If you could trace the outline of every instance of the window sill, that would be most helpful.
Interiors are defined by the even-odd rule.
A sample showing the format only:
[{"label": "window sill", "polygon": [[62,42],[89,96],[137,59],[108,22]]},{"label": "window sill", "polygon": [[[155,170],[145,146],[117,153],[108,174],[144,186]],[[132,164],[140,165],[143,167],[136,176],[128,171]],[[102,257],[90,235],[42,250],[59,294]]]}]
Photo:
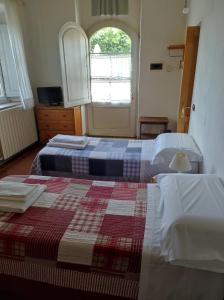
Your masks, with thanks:
[{"label": "window sill", "polygon": [[12,103],[11,102],[9,103],[2,103],[2,105],[0,101],[0,111],[4,110],[8,110],[9,109],[22,107],[21,103],[17,102],[16,104],[16,102]]},{"label": "window sill", "polygon": [[96,102],[92,102],[92,106],[95,107],[110,108],[127,108],[131,107],[131,103],[106,103]]}]

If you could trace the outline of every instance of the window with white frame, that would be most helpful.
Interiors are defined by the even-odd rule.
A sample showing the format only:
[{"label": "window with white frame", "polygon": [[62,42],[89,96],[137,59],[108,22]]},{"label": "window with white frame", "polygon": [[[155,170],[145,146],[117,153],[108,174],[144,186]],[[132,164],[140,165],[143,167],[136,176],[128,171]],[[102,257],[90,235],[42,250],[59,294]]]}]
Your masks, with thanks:
[{"label": "window with white frame", "polygon": [[91,88],[92,102],[116,104],[127,104],[131,102],[131,80],[132,68],[131,45],[131,39],[127,34],[118,28],[111,27],[107,27],[101,29],[94,33],[90,39],[90,56],[91,78]]},{"label": "window with white frame", "polygon": [[4,80],[2,71],[1,60],[0,61],[0,101],[5,99],[6,98],[4,84]]},{"label": "window with white frame", "polygon": [[28,109],[33,107],[34,103],[33,96],[28,73],[26,61],[25,52],[23,41],[22,29],[20,20],[19,7],[21,5],[21,1],[9,0],[0,1],[0,57],[1,67],[0,92],[3,97],[0,97],[1,101],[10,102],[14,100],[18,103],[22,105],[24,109]]},{"label": "window with white frame", "polygon": [[18,79],[17,79],[15,62],[13,56],[12,49],[9,36],[7,25],[5,20],[3,10],[0,14],[1,14],[0,19],[1,23],[0,24],[0,100],[5,101],[8,99],[11,100],[16,99],[18,100],[20,96],[19,93]]}]

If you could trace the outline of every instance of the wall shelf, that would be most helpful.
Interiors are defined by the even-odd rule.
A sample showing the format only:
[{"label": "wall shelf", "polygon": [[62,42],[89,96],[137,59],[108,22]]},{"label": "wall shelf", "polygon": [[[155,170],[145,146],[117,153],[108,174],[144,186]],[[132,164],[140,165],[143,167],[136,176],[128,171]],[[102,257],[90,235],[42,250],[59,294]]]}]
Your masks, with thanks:
[{"label": "wall shelf", "polygon": [[167,48],[169,51],[169,56],[172,57],[184,57],[185,44],[172,44],[167,47]]},{"label": "wall shelf", "polygon": [[172,44],[174,45],[169,45],[168,48],[168,50],[184,50],[185,49],[185,45],[183,44]]}]

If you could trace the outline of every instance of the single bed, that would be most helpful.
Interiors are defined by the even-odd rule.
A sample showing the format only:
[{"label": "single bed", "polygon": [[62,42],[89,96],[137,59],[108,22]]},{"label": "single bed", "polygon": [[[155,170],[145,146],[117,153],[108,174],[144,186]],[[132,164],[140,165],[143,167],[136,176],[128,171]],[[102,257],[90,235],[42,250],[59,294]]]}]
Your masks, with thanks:
[{"label": "single bed", "polygon": [[34,290],[33,300],[48,295],[56,299],[62,295],[66,295],[66,299],[111,299],[166,300],[171,299],[176,300],[224,300],[224,274],[171,264],[165,260],[161,250],[160,240],[161,236],[161,216],[159,212],[161,193],[158,184],[93,181],[78,179],[44,177],[31,175],[8,177],[3,180],[43,184],[47,185],[47,190],[24,214],[0,213],[0,290],[5,292],[14,291],[14,295],[28,295],[27,300]]},{"label": "single bed", "polygon": [[142,260],[140,287],[138,300],[170,300],[196,300],[200,299],[207,300],[224,300],[224,275],[217,272],[213,272],[206,270],[195,268],[195,264],[191,267],[185,267],[184,264],[180,265],[173,264],[166,261],[161,250],[160,242],[161,234],[161,224],[162,222],[160,213],[158,213],[159,209],[161,192],[159,186],[156,184],[151,184],[148,188],[148,207],[147,211],[145,233]]},{"label": "single bed", "polygon": [[[95,295],[98,300],[106,296],[110,299],[137,299],[138,295],[142,248],[144,235],[147,195],[147,185],[143,183],[126,183],[104,182],[75,179],[32,176],[5,177],[6,181],[46,185],[47,189],[35,203],[23,214],[0,212],[0,290],[4,289],[15,277],[19,278],[22,286],[23,280],[29,280],[29,284],[33,282],[51,286],[70,290],[74,298],[75,291],[89,295]],[[87,299],[82,297],[77,299]],[[2,286],[1,283],[6,281]]]},{"label": "single bed", "polygon": [[169,173],[174,172],[168,167],[172,157],[177,151],[186,151],[189,156],[192,168],[191,173],[199,173],[199,163],[201,160],[201,155],[194,141],[190,136],[182,134],[162,134],[155,140],[134,140],[122,139],[88,138],[88,144],[84,150],[76,150],[46,146],[38,153],[32,165],[31,173],[37,175],[56,176],[103,180],[135,182],[150,182],[151,177],[160,173]]}]

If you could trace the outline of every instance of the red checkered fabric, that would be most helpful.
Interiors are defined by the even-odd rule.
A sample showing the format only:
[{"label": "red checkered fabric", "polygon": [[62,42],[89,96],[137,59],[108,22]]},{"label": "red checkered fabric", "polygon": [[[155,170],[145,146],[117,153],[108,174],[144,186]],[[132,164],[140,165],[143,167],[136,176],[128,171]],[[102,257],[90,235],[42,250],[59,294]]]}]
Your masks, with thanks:
[{"label": "red checkered fabric", "polygon": [[3,179],[5,180],[48,185],[47,189],[35,203],[23,214],[4,213],[0,212],[0,257],[9,257],[23,261],[29,260],[48,261],[59,269],[62,265],[73,270],[83,265],[90,272],[118,275],[127,278],[139,278],[145,226],[146,206],[146,184],[130,183],[113,183],[63,178],[24,176],[17,176]]}]

